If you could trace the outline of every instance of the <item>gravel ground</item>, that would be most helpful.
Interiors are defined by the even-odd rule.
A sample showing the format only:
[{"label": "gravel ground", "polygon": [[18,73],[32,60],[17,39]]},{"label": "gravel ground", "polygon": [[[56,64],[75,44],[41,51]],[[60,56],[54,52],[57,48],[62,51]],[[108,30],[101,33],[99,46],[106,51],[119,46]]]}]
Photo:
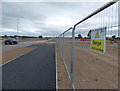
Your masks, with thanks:
[{"label": "gravel ground", "polygon": [[91,50],[90,51],[90,46],[88,42],[82,42],[80,43],[76,43],[76,47],[75,54],[76,52],[74,67],[74,73],[75,79],[74,77],[75,84],[75,88],[80,89],[118,89],[118,49],[115,44],[115,46],[107,46],[106,53],[105,55],[100,54],[95,52]]},{"label": "gravel ground", "polygon": [[56,53],[57,51],[57,66],[58,72],[57,70],[58,74],[58,89],[71,89],[70,84],[70,80],[68,79],[68,75],[64,64],[61,56],[59,48],[58,47]]},{"label": "gravel ground", "polygon": [[[116,44],[111,45],[107,44],[107,48],[106,53],[107,54],[103,55],[91,50],[90,47],[90,42],[86,41],[87,42],[82,42],[78,41],[80,42],[76,42],[75,47],[75,53],[74,70],[74,85],[76,89],[118,89],[118,57],[118,45]],[[71,42],[67,40],[65,42],[65,55],[64,55],[66,59],[66,63],[68,67],[69,73],[70,71],[70,58]],[[63,74],[65,71],[64,69]]]}]

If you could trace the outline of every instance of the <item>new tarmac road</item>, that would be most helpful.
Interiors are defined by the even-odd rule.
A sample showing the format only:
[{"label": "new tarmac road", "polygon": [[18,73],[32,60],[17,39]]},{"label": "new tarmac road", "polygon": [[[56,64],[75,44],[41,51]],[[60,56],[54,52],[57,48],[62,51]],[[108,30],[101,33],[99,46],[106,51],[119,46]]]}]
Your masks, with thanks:
[{"label": "new tarmac road", "polygon": [[56,78],[55,61],[55,45],[53,44],[45,44],[41,45],[33,45],[29,47],[37,47],[36,49],[16,59],[5,65],[3,65],[2,70],[2,88],[5,89],[33,89],[33,91],[37,89],[50,89],[55,90],[56,88]]},{"label": "new tarmac road", "polygon": [[40,43],[44,43],[48,40],[39,40],[37,41],[24,42],[18,42],[18,44],[12,45],[3,45],[5,44],[0,45],[0,52],[3,52],[11,50],[18,48],[26,47],[34,44]]}]

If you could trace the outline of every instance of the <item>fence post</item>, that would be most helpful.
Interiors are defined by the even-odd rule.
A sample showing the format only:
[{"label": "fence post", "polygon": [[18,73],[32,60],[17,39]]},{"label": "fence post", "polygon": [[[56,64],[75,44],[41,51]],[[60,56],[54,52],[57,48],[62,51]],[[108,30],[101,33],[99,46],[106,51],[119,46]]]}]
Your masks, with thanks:
[{"label": "fence post", "polygon": [[75,53],[75,25],[73,29],[72,27],[72,42],[71,55],[71,86],[75,91],[74,84],[74,65]]},{"label": "fence post", "polygon": [[63,41],[62,39],[63,45],[63,49],[62,48],[63,52],[63,58],[65,62],[65,52],[64,49],[65,50],[64,46],[65,48],[64,41],[64,37],[65,37],[63,32]]}]

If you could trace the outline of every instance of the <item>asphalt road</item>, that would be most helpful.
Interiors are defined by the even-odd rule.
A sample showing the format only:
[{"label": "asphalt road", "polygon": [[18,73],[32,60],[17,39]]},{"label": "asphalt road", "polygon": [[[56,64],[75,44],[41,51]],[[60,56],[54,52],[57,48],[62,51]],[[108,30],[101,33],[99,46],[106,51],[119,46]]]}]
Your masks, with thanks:
[{"label": "asphalt road", "polygon": [[3,52],[11,50],[18,48],[26,47],[27,46],[31,45],[33,44],[29,42],[27,43],[23,43],[21,42],[16,45],[2,45],[2,50],[0,50],[1,51]]},{"label": "asphalt road", "polygon": [[45,40],[43,41],[37,41],[25,42],[18,42],[17,46],[16,44],[14,45],[0,45],[0,52],[3,52],[11,50],[18,48],[20,48],[32,45],[36,43],[43,43],[47,41]]},{"label": "asphalt road", "polygon": [[37,47],[36,49],[18,58],[7,64],[2,67],[2,88],[5,89],[34,89],[33,91],[36,89],[50,89],[55,90],[56,88],[56,81],[55,58],[55,45],[53,44],[46,44],[42,45],[32,45],[32,47]]}]

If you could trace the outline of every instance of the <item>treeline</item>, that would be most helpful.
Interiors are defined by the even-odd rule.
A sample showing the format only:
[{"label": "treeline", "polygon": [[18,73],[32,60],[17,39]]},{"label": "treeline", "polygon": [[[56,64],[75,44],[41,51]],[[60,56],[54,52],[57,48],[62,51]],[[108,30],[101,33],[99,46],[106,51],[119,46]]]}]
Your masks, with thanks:
[{"label": "treeline", "polygon": [[4,38],[19,38],[17,37],[22,38],[42,38],[42,36],[37,36],[39,37],[33,36],[16,36],[18,35],[11,36],[5,35],[1,37]]}]

